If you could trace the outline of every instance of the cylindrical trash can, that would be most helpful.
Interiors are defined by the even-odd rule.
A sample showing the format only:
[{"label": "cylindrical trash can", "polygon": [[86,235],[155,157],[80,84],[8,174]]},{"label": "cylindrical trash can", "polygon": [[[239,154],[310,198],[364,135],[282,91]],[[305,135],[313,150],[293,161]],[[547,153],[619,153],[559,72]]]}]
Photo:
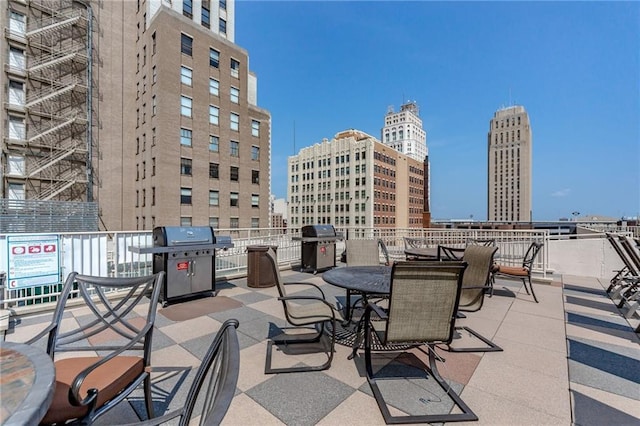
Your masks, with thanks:
[{"label": "cylindrical trash can", "polygon": [[250,287],[264,288],[262,287],[271,287],[276,285],[275,277],[269,260],[266,254],[269,249],[273,249],[277,260],[277,246],[259,245],[247,246],[248,265],[247,268],[247,285]]}]

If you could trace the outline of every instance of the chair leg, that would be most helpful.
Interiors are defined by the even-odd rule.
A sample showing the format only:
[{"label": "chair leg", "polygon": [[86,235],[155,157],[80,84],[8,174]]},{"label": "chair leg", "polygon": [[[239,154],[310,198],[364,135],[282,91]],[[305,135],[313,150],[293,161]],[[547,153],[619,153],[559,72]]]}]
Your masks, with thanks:
[{"label": "chair leg", "polygon": [[[437,368],[435,357],[435,348],[429,344],[429,366],[424,365],[424,370],[431,375],[458,408],[460,412],[456,413],[450,413],[419,415],[396,416],[392,415],[383,396],[376,379],[373,374],[371,358],[370,338],[365,334],[365,359],[367,378],[369,384],[386,424],[427,423],[462,422],[463,421],[477,421],[478,417],[440,375]],[[378,380],[387,380],[388,378]]]},{"label": "chair leg", "polygon": [[[531,291],[531,295],[533,296],[535,302],[538,303],[539,303],[537,298],[534,292],[532,285],[531,277],[529,275],[528,279],[529,285]],[[525,283],[525,287],[526,289],[526,285]],[[528,294],[530,293],[528,292],[527,292]]]},{"label": "chair leg", "polygon": [[317,366],[306,367],[272,368],[272,358],[273,346],[277,344],[294,345],[304,343],[312,343],[319,342],[325,330],[326,321],[322,323],[320,330],[314,337],[310,338],[280,339],[268,341],[268,344],[265,365],[265,374],[275,374],[284,373],[305,372],[320,371],[328,369],[331,365],[335,350],[336,330],[336,322],[334,318],[331,322],[332,329],[331,336],[331,342],[327,361],[321,365]]},{"label": "chair leg", "polygon": [[146,405],[147,417],[148,419],[152,419],[155,417],[153,403],[151,385],[151,374],[148,374],[144,381],[145,407]]},{"label": "chair leg", "polygon": [[465,330],[472,335],[483,342],[488,346],[484,347],[451,347],[450,345],[446,345],[443,349],[449,352],[494,352],[503,351],[503,349],[487,338],[481,335],[477,332],[468,327],[464,326],[456,326],[454,330]]}]

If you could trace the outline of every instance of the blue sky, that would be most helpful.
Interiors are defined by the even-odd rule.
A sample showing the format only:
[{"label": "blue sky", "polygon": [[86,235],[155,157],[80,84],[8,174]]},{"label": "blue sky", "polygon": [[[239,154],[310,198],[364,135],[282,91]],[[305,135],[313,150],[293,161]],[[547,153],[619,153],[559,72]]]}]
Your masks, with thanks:
[{"label": "blue sky", "polygon": [[361,130],[379,138],[387,108],[392,105],[397,110],[404,100],[417,100],[427,137],[431,167],[431,211],[435,219],[487,219],[487,135],[490,120],[497,109],[514,104],[524,106],[529,114],[533,133],[533,220],[556,220],[575,212],[618,217],[640,214],[640,2],[560,2],[290,1],[236,1],[236,43],[249,52],[251,70],[258,75],[258,105],[270,111],[272,119],[272,192],[279,198],[287,198],[287,156],[350,127]]}]

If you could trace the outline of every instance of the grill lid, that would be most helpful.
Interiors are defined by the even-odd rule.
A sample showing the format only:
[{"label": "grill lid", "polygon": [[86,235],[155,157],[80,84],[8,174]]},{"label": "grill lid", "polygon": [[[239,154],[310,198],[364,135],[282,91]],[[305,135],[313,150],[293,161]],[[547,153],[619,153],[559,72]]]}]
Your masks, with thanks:
[{"label": "grill lid", "polygon": [[213,244],[215,240],[212,228],[203,226],[201,227],[158,227],[153,230],[153,234],[154,246],[175,246],[186,245],[209,244]]},{"label": "grill lid", "polygon": [[333,225],[327,224],[318,224],[316,225],[309,225],[303,226],[301,232],[303,237],[336,237],[335,229]]}]

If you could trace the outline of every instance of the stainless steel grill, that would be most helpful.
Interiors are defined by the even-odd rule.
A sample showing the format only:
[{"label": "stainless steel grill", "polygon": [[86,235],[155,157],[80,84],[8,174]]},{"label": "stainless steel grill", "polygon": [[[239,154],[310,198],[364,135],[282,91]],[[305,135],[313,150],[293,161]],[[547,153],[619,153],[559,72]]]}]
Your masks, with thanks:
[{"label": "stainless steel grill", "polygon": [[153,230],[153,238],[154,248],[141,252],[154,253],[153,272],[165,271],[166,277],[160,298],[164,306],[173,301],[187,297],[209,293],[215,295],[215,250],[233,247],[232,239],[227,236],[215,236],[213,229],[209,227],[158,227]]},{"label": "stainless steel grill", "polygon": [[311,225],[303,226],[301,230],[301,238],[298,239],[301,241],[301,270],[305,272],[311,272],[316,273],[319,271],[328,269],[336,266],[336,257],[335,253],[336,241],[342,239],[342,235],[336,233],[335,228],[331,225],[319,225]]}]

